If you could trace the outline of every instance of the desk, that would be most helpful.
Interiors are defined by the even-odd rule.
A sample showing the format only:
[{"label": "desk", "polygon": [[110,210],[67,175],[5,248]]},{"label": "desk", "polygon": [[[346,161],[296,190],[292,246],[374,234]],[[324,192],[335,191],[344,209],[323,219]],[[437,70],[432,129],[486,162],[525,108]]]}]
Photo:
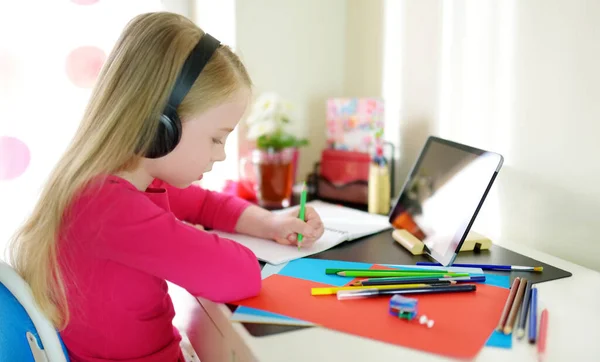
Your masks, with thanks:
[{"label": "desk", "polygon": [[[231,311],[225,306],[201,299],[196,299],[174,287],[170,291],[177,310],[176,326],[187,333],[202,362],[247,361],[275,362],[326,361],[444,361],[449,360],[439,356],[341,333],[316,327],[304,329],[262,337],[253,337],[241,324],[229,322]],[[540,295],[539,305],[549,309],[549,325],[546,361],[600,361],[600,277],[600,273],[520,245],[496,242],[505,248],[571,272],[574,276],[553,281],[537,284]],[[477,357],[476,361],[532,361],[537,360],[535,347],[524,341],[515,340],[510,350],[485,347]]]}]

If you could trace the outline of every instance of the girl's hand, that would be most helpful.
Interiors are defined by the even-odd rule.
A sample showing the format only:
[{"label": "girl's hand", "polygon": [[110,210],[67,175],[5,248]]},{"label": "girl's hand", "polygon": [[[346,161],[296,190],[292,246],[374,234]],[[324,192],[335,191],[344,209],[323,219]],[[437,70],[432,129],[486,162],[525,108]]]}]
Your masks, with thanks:
[{"label": "girl's hand", "polygon": [[278,243],[285,245],[298,245],[298,233],[303,235],[301,246],[309,247],[324,234],[324,226],[317,212],[311,206],[306,206],[305,211],[305,221],[300,220],[298,216],[299,212],[299,207],[285,214],[274,215],[270,221],[273,232],[273,239]]},{"label": "girl's hand", "polygon": [[198,224],[192,224],[185,221],[182,221],[183,223],[196,228],[200,230],[205,230],[205,229],[202,225]]}]

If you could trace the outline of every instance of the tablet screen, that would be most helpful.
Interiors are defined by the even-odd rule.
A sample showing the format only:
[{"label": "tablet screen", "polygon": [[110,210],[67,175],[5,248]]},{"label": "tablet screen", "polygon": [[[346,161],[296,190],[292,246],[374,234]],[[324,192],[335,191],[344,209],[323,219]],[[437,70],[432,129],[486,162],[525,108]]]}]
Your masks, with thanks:
[{"label": "tablet screen", "polygon": [[426,143],[406,182],[395,206],[390,214],[390,223],[397,229],[405,229],[424,242],[432,257],[444,266],[452,263],[492,183],[502,164],[502,155],[477,149],[431,136]]}]

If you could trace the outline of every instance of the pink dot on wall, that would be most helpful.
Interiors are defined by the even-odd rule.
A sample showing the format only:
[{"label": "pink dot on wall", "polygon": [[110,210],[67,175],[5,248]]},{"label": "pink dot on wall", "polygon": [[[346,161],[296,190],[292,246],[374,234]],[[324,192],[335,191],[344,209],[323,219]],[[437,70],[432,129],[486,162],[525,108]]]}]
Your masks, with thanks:
[{"label": "pink dot on wall", "polygon": [[70,0],[74,3],[80,5],[91,5],[96,3],[100,0]]},{"label": "pink dot on wall", "polygon": [[0,136],[0,180],[8,180],[16,178],[25,172],[30,162],[30,152],[26,144],[17,138],[4,136]]},{"label": "pink dot on wall", "polygon": [[93,86],[102,67],[106,59],[106,55],[103,50],[93,46],[83,46],[75,49],[68,55],[66,62],[66,71],[68,77],[72,83],[79,87],[85,88],[89,88]]}]

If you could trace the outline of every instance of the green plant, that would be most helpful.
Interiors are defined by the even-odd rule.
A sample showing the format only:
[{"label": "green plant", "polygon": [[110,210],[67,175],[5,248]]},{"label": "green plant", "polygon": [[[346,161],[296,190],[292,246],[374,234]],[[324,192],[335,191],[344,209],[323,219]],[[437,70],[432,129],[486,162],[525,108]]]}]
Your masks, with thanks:
[{"label": "green plant", "polygon": [[305,146],[309,144],[308,140],[304,138],[298,138],[288,133],[284,132],[274,132],[276,133],[263,135],[259,137],[256,141],[256,146],[261,149],[273,149],[274,151],[278,151],[283,149],[292,147],[297,148]]},{"label": "green plant", "polygon": [[251,113],[245,122],[248,124],[248,139],[256,141],[256,147],[260,149],[267,150],[279,151],[286,148],[296,147],[302,147],[308,145],[309,141],[305,138],[295,136],[289,129],[291,117],[291,107],[290,103],[280,98],[277,94],[271,93],[263,93],[256,101],[253,105]]}]

